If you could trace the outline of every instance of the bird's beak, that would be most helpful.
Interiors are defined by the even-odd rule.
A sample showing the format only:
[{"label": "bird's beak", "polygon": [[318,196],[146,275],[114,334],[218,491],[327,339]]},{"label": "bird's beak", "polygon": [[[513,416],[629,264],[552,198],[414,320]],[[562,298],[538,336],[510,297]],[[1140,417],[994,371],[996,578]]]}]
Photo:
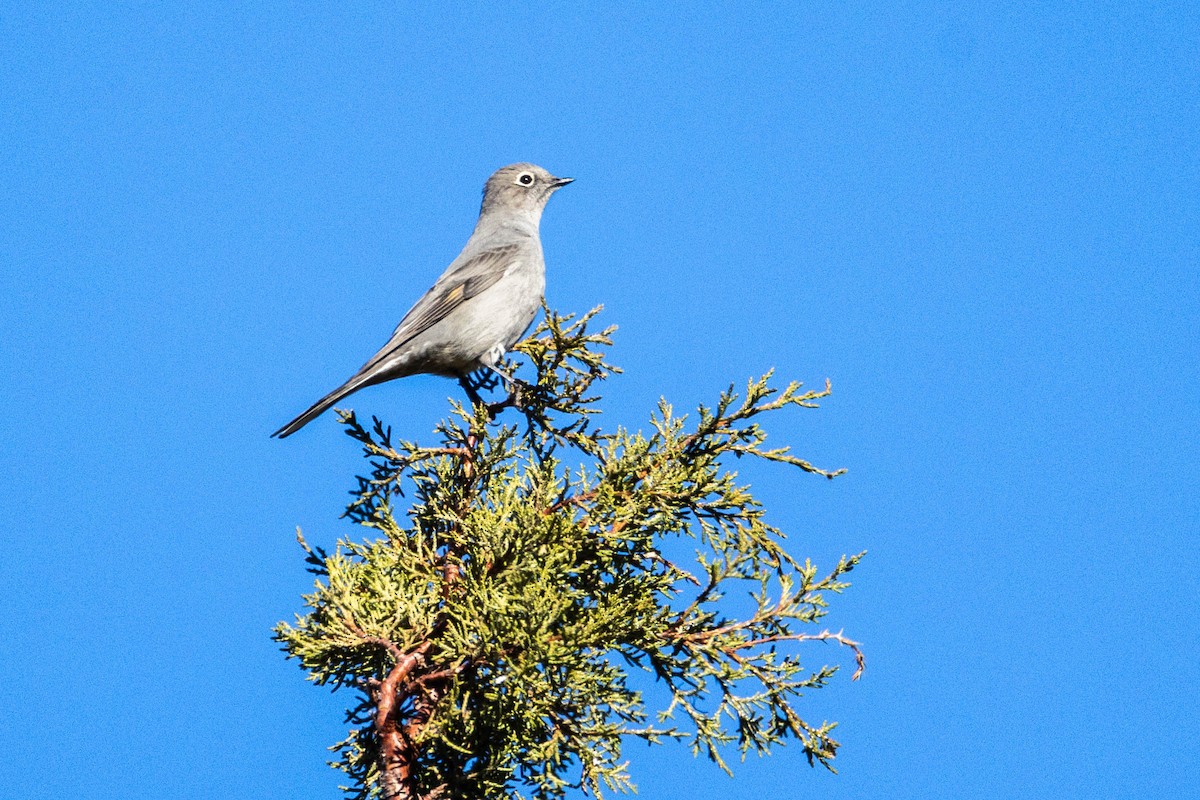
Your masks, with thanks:
[{"label": "bird's beak", "polygon": [[576,179],[568,177],[562,178],[554,178],[551,182],[551,186],[555,189],[560,188],[574,181]]}]

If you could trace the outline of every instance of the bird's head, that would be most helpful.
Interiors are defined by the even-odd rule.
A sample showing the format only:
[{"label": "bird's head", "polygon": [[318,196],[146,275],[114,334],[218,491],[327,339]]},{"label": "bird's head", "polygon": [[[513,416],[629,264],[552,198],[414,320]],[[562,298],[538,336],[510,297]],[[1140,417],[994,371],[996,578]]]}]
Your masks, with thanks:
[{"label": "bird's head", "polygon": [[519,163],[499,168],[486,182],[481,213],[487,214],[502,210],[531,213],[539,217],[549,198],[556,190],[570,183],[574,179],[556,177],[541,167],[528,163]]}]

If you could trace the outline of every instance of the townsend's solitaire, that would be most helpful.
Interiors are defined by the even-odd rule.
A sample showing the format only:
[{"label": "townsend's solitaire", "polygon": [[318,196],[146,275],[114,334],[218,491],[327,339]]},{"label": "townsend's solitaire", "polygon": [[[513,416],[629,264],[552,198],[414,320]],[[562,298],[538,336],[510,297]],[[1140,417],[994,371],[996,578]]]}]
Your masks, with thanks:
[{"label": "townsend's solitaire", "polygon": [[272,435],[281,438],[291,435],[341,399],[362,388],[409,375],[427,373],[462,378],[480,368],[492,369],[528,329],[542,300],[545,282],[543,253],[539,237],[540,218],[550,195],[573,179],[555,177],[539,166],[522,162],[498,169],[486,182],[479,219],[464,249],[433,285],[404,316],[387,343],[348,380]]}]

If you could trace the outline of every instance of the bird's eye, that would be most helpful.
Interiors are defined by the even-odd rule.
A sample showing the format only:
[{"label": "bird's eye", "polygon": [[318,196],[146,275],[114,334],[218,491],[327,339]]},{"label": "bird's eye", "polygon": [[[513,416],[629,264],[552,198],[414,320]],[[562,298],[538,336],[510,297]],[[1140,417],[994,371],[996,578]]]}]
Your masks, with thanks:
[{"label": "bird's eye", "polygon": [[532,175],[528,173],[525,173],[520,176],[518,180],[521,185],[527,186],[531,185],[535,181]]}]

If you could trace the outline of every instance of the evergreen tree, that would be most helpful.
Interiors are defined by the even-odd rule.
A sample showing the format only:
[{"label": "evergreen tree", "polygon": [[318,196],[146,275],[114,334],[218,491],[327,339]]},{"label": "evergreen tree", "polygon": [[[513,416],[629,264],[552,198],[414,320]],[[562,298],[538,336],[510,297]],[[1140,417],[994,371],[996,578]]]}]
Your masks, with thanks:
[{"label": "evergreen tree", "polygon": [[[812,763],[830,767],[839,744],[830,736],[835,723],[808,723],[794,707],[803,690],[823,686],[838,667],[805,668],[799,659],[804,642],[835,641],[853,652],[858,678],[864,663],[858,643],[817,625],[862,554],[843,558],[827,573],[788,554],[759,504],[728,466],[729,457],[754,457],[834,478],[783,448],[768,449],[757,417],[793,406],[811,408],[830,391],[803,391],[798,383],[772,389],[769,375],[750,382],[740,396],[731,389],[688,422],[662,400],[646,434],[624,430],[600,432],[595,388],[617,370],[603,358],[612,330],[588,332],[594,312],[577,319],[547,312],[545,322],[517,348],[536,368],[536,382],[493,404],[454,405],[452,416],[438,426],[435,447],[395,439],[378,419],[368,429],[350,412],[339,412],[348,434],[360,443],[370,464],[345,515],[373,532],[368,540],[342,539],[333,553],[301,543],[317,580],[302,616],[277,627],[276,638],[317,684],[355,691],[348,736],[333,748],[353,798],[558,798],[574,786],[596,795],[633,788],[620,755],[624,736],[656,742],[680,738],[727,770],[728,751],[763,753],[793,737]],[[733,614],[720,599],[732,592],[753,597],[744,614]],[[645,671],[645,693],[632,687],[631,674]],[[694,549],[688,561],[662,554]],[[397,498],[409,504],[398,520]]]}]

